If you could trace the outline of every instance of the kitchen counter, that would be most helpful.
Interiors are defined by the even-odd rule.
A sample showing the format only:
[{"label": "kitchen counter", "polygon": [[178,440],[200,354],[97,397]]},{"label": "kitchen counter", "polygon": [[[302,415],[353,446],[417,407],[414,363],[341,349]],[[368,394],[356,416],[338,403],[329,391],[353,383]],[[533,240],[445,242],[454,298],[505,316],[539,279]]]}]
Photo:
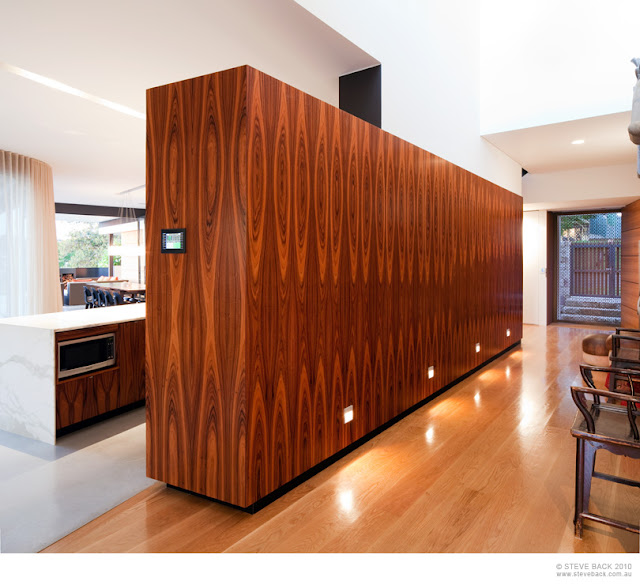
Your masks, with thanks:
[{"label": "kitchen counter", "polygon": [[[65,332],[104,326],[118,325],[145,319],[145,303],[137,304],[0,319],[0,429],[51,444],[56,443],[56,335]],[[141,344],[145,343],[143,334]]]},{"label": "kitchen counter", "polygon": [[134,303],[133,304],[99,308],[68,311],[0,319],[0,328],[7,325],[40,329],[56,332],[73,330],[145,319],[145,303]]}]

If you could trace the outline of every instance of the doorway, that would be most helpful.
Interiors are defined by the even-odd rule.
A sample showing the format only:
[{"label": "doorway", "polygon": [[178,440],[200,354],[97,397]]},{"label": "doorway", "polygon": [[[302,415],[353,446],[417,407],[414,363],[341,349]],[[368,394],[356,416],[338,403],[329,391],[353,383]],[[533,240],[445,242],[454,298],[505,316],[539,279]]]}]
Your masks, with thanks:
[{"label": "doorway", "polygon": [[557,221],[558,230],[557,263],[558,270],[557,287],[557,321],[603,325],[614,327],[620,325],[621,315],[621,212],[587,212],[567,214],[558,214]]}]

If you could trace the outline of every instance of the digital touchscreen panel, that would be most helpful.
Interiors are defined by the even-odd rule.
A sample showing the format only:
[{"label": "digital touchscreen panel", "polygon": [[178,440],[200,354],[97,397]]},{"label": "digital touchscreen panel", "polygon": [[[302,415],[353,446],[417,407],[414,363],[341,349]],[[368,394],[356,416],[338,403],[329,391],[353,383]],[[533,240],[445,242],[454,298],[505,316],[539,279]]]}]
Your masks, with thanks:
[{"label": "digital touchscreen panel", "polygon": [[166,229],[162,230],[162,253],[186,253],[186,228],[182,228],[180,229]]}]

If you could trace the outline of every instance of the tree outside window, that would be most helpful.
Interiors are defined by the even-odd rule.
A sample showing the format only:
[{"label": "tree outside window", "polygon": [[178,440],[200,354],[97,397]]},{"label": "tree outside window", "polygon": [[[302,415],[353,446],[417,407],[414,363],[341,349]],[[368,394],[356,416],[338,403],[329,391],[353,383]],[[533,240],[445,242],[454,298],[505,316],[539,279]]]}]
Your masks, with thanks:
[{"label": "tree outside window", "polygon": [[70,222],[62,222],[67,224],[66,228],[58,229],[58,250],[59,266],[72,268],[81,267],[91,268],[96,267],[103,268],[109,266],[108,251],[108,236],[98,234],[98,223]]}]

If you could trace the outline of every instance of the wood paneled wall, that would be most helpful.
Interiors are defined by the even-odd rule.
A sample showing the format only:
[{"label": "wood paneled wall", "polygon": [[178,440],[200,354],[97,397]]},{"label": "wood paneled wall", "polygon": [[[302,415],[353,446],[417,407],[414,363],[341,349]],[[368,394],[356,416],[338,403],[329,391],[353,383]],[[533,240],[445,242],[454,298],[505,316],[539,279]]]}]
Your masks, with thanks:
[{"label": "wood paneled wall", "polygon": [[[150,90],[147,96],[147,250],[148,272],[147,345],[148,474],[158,480],[241,506],[248,506],[521,339],[522,303],[522,198],[247,66]],[[160,255],[160,229],[187,227],[187,255]],[[343,408],[354,405],[354,421],[344,425]],[[435,367],[435,377],[427,378],[428,365]]]},{"label": "wood paneled wall", "polygon": [[622,213],[622,271],[621,275],[622,285],[622,309],[621,326],[627,328],[638,328],[639,324],[637,309],[638,297],[640,293],[640,199],[624,207]]},{"label": "wood paneled wall", "polygon": [[[147,247],[146,370],[147,392],[147,475],[170,484],[241,506],[248,505],[246,493],[247,407],[246,377],[247,285],[246,264],[247,248],[246,211],[247,185],[247,122],[246,69],[236,69],[147,91]],[[161,254],[161,228],[187,227],[186,254]]]}]

